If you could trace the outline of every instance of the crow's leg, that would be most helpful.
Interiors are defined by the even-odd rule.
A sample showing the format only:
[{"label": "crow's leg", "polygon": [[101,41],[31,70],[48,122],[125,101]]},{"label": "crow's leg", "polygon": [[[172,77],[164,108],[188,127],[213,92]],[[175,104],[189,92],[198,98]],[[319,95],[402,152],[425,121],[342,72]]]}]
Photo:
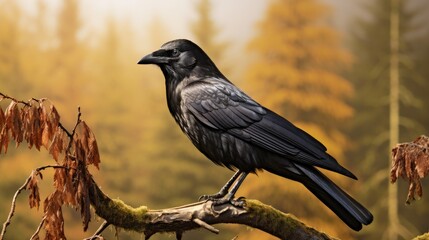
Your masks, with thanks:
[{"label": "crow's leg", "polygon": [[239,176],[240,175],[243,173],[242,171],[238,170],[231,178],[221,189],[218,193],[211,195],[204,195],[199,198],[200,201],[207,200],[212,200],[221,198],[225,197],[226,194],[227,196],[228,191],[233,183],[234,183]]},{"label": "crow's leg", "polygon": [[232,199],[234,198],[235,194],[247,176],[249,174],[246,172],[241,172],[236,182],[232,185],[231,189],[224,197],[216,199],[213,200],[215,205],[220,205],[228,202],[238,207],[242,207],[244,203],[240,198],[237,200]]}]

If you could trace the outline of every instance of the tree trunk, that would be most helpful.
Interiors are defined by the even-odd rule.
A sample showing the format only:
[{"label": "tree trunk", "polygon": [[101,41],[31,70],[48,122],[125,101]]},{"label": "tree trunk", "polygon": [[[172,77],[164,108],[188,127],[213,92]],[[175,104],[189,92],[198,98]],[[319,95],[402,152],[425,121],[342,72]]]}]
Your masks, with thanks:
[{"label": "tree trunk", "polygon": [[[399,142],[399,58],[398,54],[399,48],[399,0],[391,0],[390,17],[390,69],[389,73],[390,77],[390,141],[389,146],[391,147]],[[388,240],[397,240],[398,234],[398,230],[400,226],[398,213],[397,184],[389,184],[388,191],[388,219],[389,223],[388,236]],[[391,165],[391,158],[389,158],[389,165],[388,170],[390,173]]]}]

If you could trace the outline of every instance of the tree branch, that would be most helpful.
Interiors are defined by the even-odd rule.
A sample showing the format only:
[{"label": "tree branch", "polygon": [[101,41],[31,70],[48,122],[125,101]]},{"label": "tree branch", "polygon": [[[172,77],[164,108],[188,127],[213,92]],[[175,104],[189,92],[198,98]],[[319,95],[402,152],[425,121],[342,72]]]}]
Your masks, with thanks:
[{"label": "tree branch", "polygon": [[18,196],[21,192],[23,190],[26,188],[31,179],[31,174],[26,180],[22,186],[17,190],[13,197],[12,201],[11,208],[6,221],[4,222],[2,230],[0,235],[0,239],[4,239],[3,238],[6,232],[8,225],[10,225],[11,221],[12,218],[15,212],[16,202],[16,200]]},{"label": "tree branch", "polygon": [[214,233],[219,231],[210,225],[222,223],[232,223],[245,225],[259,229],[282,239],[303,239],[320,240],[335,239],[306,225],[298,220],[293,215],[283,213],[272,207],[264,204],[256,200],[245,200],[245,208],[240,208],[228,203],[218,206],[214,206],[212,201],[197,202],[182,206],[159,210],[149,210],[146,206],[142,206],[135,208],[129,206],[120,200],[111,199],[103,193],[94,181],[90,189],[90,195],[91,203],[94,208],[97,215],[103,218],[110,224],[121,228],[144,233],[145,239],[149,239],[153,234],[164,232],[175,232],[179,238],[183,232],[202,227]]},{"label": "tree branch", "polygon": [[36,239],[40,239],[38,237],[38,235],[45,222],[46,216],[44,216],[39,224],[39,225],[35,232],[31,237],[30,240]]},{"label": "tree branch", "polygon": [[427,233],[417,236],[411,240],[425,240],[429,239],[429,233]]}]

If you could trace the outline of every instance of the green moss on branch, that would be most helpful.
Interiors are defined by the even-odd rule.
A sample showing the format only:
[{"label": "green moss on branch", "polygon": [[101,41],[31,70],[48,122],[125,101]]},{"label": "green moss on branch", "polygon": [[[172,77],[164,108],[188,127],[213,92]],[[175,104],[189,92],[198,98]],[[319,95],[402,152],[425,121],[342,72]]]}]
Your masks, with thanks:
[{"label": "green moss on branch", "polygon": [[140,232],[144,232],[146,225],[150,220],[150,215],[148,215],[148,209],[146,206],[142,206],[134,208],[126,204],[121,200],[117,199],[111,199],[103,193],[94,182],[91,193],[91,201],[97,215],[103,218],[110,224],[114,225],[118,227],[135,231]]},{"label": "green moss on branch", "polygon": [[[293,215],[284,213],[276,209],[257,200],[247,200],[246,202],[249,216],[245,217],[248,218],[242,223],[259,229],[282,239],[288,238],[287,239],[335,239],[322,232],[317,231],[317,230],[306,225],[300,221]],[[259,228],[263,225],[263,229]],[[250,219],[253,221],[248,221]]]},{"label": "green moss on branch", "polygon": [[159,210],[149,210],[144,206],[134,208],[126,204],[120,200],[113,200],[106,196],[94,182],[90,192],[91,196],[91,202],[97,215],[105,219],[107,223],[121,228],[144,233],[148,240],[154,233],[167,232],[175,232],[179,235],[186,231],[203,227],[212,232],[218,231],[208,225],[223,223],[229,223],[242,224],[259,229],[282,239],[296,239],[327,240],[334,239],[325,234],[305,225],[294,216],[290,214],[286,214],[270,206],[264,204],[256,200],[245,200],[246,204],[244,208],[237,207],[231,204],[226,204],[214,206],[211,201],[194,203],[179,207]]}]

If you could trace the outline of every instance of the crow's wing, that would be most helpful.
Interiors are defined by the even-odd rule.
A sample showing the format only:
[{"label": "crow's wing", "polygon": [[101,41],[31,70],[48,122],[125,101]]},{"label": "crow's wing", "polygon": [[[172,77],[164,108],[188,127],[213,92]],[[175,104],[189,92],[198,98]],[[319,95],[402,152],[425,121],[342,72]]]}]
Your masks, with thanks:
[{"label": "crow's wing", "polygon": [[245,128],[252,124],[261,120],[266,113],[265,109],[230,84],[211,83],[206,81],[202,82],[200,81],[188,86],[182,90],[182,100],[185,105],[198,119],[208,126],[215,129],[225,131],[238,128]]},{"label": "crow's wing", "polygon": [[202,123],[215,130],[227,132],[245,141],[275,153],[285,156],[298,163],[313,165],[332,170],[353,178],[356,178],[353,174],[338,164],[337,161],[326,152],[326,147],[306,132],[298,128],[288,121],[270,110],[263,107],[245,94],[229,82],[225,80],[217,78],[213,78],[202,81],[194,82],[182,90],[182,104]]}]

